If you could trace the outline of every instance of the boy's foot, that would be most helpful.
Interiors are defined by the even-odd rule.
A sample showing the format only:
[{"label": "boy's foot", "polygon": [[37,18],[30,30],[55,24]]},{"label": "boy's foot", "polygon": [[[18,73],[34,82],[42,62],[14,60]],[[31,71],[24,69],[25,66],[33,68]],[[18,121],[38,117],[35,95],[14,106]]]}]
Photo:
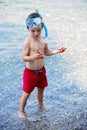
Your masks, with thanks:
[{"label": "boy's foot", "polygon": [[38,105],[39,109],[45,109],[47,107],[44,105]]},{"label": "boy's foot", "polygon": [[52,107],[51,105],[38,105],[38,108],[41,109],[48,109]]},{"label": "boy's foot", "polygon": [[20,117],[18,118],[25,119],[26,117],[26,116],[25,112],[19,112],[18,116]]}]

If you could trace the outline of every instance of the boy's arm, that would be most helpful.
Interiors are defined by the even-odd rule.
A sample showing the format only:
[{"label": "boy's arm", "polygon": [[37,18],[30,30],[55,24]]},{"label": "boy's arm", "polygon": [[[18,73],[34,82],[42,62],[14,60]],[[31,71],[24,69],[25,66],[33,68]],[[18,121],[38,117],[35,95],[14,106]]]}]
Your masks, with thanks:
[{"label": "boy's arm", "polygon": [[53,55],[58,53],[62,53],[67,49],[63,47],[62,47],[55,50],[49,50],[47,44],[45,46],[45,55],[48,56]]},{"label": "boy's arm", "polygon": [[24,62],[28,62],[31,61],[42,58],[41,56],[37,51],[37,53],[33,55],[29,55],[30,47],[29,39],[26,39],[24,43],[23,50],[22,58]]}]

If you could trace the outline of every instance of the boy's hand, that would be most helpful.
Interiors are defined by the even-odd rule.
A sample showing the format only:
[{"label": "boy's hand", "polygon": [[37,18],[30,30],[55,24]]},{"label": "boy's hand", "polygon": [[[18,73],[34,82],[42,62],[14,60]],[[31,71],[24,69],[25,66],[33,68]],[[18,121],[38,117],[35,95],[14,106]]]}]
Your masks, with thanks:
[{"label": "boy's hand", "polygon": [[46,56],[38,51],[36,53],[36,59],[42,59]]},{"label": "boy's hand", "polygon": [[62,52],[66,51],[67,48],[61,47],[62,48],[58,48],[58,53],[64,53]]}]

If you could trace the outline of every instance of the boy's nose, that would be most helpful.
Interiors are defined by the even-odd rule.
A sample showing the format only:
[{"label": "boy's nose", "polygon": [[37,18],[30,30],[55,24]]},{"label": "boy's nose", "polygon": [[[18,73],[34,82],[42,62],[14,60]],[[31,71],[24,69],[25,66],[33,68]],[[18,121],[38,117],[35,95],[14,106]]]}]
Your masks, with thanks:
[{"label": "boy's nose", "polygon": [[39,35],[38,34],[37,30],[35,33],[35,36]]}]

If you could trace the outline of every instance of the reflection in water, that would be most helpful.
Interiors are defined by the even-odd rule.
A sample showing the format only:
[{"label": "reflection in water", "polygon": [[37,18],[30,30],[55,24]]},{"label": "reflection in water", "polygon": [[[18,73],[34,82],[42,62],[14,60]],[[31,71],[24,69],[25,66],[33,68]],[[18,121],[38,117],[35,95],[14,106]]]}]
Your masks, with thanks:
[{"label": "reflection in water", "polygon": [[49,120],[49,117],[47,117],[45,111],[39,111],[34,114],[32,114],[26,119],[20,121],[22,122],[21,127],[27,130],[54,130],[52,129],[57,130],[66,130],[68,125],[68,130],[86,130],[84,126],[82,129],[82,126],[78,127],[73,128],[75,127],[74,126],[77,122],[77,125],[80,121],[81,122],[84,124],[84,121],[86,121],[87,115],[86,115],[83,113],[79,113],[78,116],[74,115],[74,114],[73,112],[73,116],[68,116],[68,113],[66,117],[65,118],[63,114],[62,116],[62,120],[57,120],[56,118],[55,123],[52,123],[50,118]]},{"label": "reflection in water", "polygon": [[[39,110],[38,112],[33,115],[32,113],[29,117],[26,118],[28,119],[23,119],[22,120],[21,119],[22,123],[26,129],[27,130],[46,130],[50,129],[51,130],[51,126],[50,128],[51,125],[49,124],[49,120],[47,119],[46,114],[45,112],[41,110],[42,111]],[[35,118],[35,116],[36,116],[36,117]]]}]

